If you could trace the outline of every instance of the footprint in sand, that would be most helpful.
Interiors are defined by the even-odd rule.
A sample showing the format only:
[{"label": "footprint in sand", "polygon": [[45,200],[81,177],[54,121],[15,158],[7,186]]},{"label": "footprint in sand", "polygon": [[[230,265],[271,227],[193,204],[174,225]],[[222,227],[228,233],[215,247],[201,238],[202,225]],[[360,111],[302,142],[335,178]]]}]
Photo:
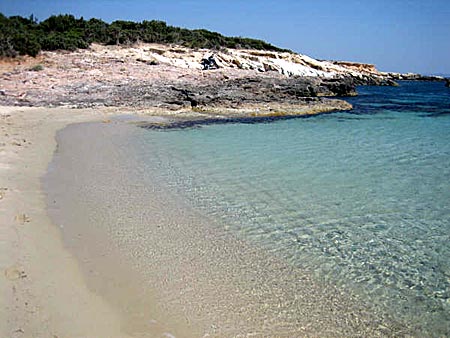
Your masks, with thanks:
[{"label": "footprint in sand", "polygon": [[7,268],[4,273],[6,278],[11,281],[20,279],[28,277],[27,276],[24,270],[25,269],[16,266],[12,266],[8,268]]},{"label": "footprint in sand", "polygon": [[167,338],[176,338],[173,334],[166,332],[164,333],[163,333],[162,337]]},{"label": "footprint in sand", "polygon": [[5,197],[6,193],[6,192],[8,189],[9,188],[5,188],[1,187],[0,190],[0,200],[1,200]]},{"label": "footprint in sand", "polygon": [[20,214],[15,216],[15,221],[23,225],[23,224],[27,223],[31,221],[31,219],[28,215],[24,214]]}]

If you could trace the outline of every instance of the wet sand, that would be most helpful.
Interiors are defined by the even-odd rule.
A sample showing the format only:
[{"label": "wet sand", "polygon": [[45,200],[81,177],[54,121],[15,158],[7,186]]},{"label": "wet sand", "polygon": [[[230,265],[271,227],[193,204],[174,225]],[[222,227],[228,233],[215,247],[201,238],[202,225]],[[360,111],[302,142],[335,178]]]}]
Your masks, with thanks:
[{"label": "wet sand", "polygon": [[143,337],[168,334],[175,336],[212,337],[260,336],[289,337],[318,336],[324,337],[347,336],[401,336],[405,334],[399,324],[370,309],[369,305],[332,285],[325,285],[315,280],[309,272],[300,270],[246,242],[227,231],[225,225],[200,213],[165,186],[163,182],[156,181],[139,156],[139,141],[136,134],[150,132],[120,120],[114,120],[110,123],[95,123],[72,125],[58,133],[58,149],[44,182],[48,191],[49,213],[61,230],[66,248],[77,258],[89,289],[106,300],[120,314],[123,329],[131,336]]}]

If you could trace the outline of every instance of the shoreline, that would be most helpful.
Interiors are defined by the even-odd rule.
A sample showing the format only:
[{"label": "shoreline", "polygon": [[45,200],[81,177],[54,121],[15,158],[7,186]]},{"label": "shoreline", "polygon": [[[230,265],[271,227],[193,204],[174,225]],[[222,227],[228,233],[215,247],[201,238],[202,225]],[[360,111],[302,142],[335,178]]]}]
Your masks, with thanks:
[{"label": "shoreline", "polygon": [[[9,107],[1,107],[2,129],[2,164],[1,187],[6,189],[0,201],[2,230],[1,237],[1,267],[4,275],[0,282],[3,304],[0,317],[4,319],[0,327],[0,334],[15,337],[34,335],[38,336],[109,337],[128,337],[127,333],[142,332],[134,336],[145,336],[141,328],[150,325],[161,336],[181,331],[181,336],[189,336],[186,329],[182,329],[183,315],[177,315],[178,320],[172,322],[169,316],[177,312],[154,310],[155,318],[162,319],[155,322],[151,319],[142,322],[141,312],[149,306],[130,308],[125,305],[139,301],[139,294],[129,294],[121,299],[107,299],[101,292],[108,270],[97,269],[97,291],[89,281],[89,262],[76,256],[67,246],[68,242],[63,240],[60,227],[52,223],[47,213],[46,194],[43,190],[41,178],[47,171],[57,145],[55,136],[58,131],[74,123],[99,121],[104,127],[114,128],[114,117],[119,114],[113,111],[87,109],[83,110]],[[336,292],[329,298],[321,293],[326,290],[311,285],[309,278],[301,279],[303,286],[328,304],[321,310],[339,305],[338,317],[352,315],[344,311],[348,298]],[[374,329],[380,333],[395,328],[378,327],[376,317],[369,320],[367,316],[360,314],[356,322],[344,324],[343,331],[348,333],[363,329],[366,333]],[[316,302],[306,299],[307,308],[314,309],[311,313],[304,312],[305,318],[318,311]],[[122,282],[112,283],[112,294],[132,276],[126,273]],[[91,248],[108,246],[106,239],[101,237]],[[268,259],[260,259],[261,275],[266,273],[264,267]],[[316,329],[300,326],[301,331],[313,334]],[[252,272],[243,270],[245,277],[252,281]],[[325,325],[321,330],[330,333],[330,325]],[[211,289],[206,288],[201,292],[212,293],[216,286]],[[240,242],[226,241],[232,247]],[[154,282],[164,283],[164,279],[155,278]],[[173,286],[165,290],[166,294],[172,290]],[[223,259],[229,256],[225,249]],[[163,269],[165,265],[157,265],[158,269]],[[193,240],[199,236],[191,233]],[[168,216],[174,210],[166,210]],[[206,229],[206,223],[198,229]],[[357,308],[365,313],[368,309]],[[136,289],[123,291],[133,293]],[[118,272],[112,268],[109,273]],[[173,330],[166,331],[167,325]],[[167,118],[154,118],[163,121]],[[136,283],[130,283],[133,289]],[[117,263],[109,261],[108,265]],[[184,219],[185,213],[180,211]],[[281,263],[280,269],[285,269]]]},{"label": "shoreline", "polygon": [[[68,249],[62,238],[61,230],[48,216],[46,193],[43,189],[42,180],[57,149],[56,135],[61,130],[72,124],[98,121],[109,124],[114,117],[127,120],[165,122],[174,119],[169,116],[150,116],[128,111],[123,112],[118,109],[85,109],[0,106],[0,152],[1,156],[0,169],[0,222],[2,226],[0,233],[0,268],[2,273],[0,279],[1,306],[0,315],[0,335],[5,337],[38,336],[103,337],[129,337],[123,328],[134,323],[132,318],[125,319],[119,310],[89,288],[79,261]],[[152,330],[160,335],[164,334],[164,324],[152,324]]]},{"label": "shoreline", "polygon": [[[373,336],[401,331],[399,324],[371,310],[369,305],[334,286],[318,282],[307,272],[294,267],[235,236],[217,221],[194,209],[190,204],[152,176],[152,170],[146,167],[141,151],[149,145],[135,143],[141,135],[148,133],[131,123],[113,119],[110,123],[95,123],[72,125],[58,134],[59,150],[51,166],[56,172],[50,174],[50,200],[52,204],[51,216],[64,226],[62,231],[70,250],[79,259],[89,286],[118,308],[129,310],[124,313],[127,322],[150,330],[149,323],[154,321],[158,308],[162,309],[156,322],[168,324],[170,334],[185,336],[191,331],[193,336],[236,336],[248,334],[282,336],[329,336],[335,334],[346,336],[360,334]],[[141,288],[134,288],[134,298],[119,285],[126,285],[122,278],[143,281]],[[146,294],[157,303],[137,310],[144,297],[139,297],[140,293]],[[119,273],[122,259],[131,270],[127,273]],[[137,331],[133,325],[128,332],[132,335]],[[181,331],[175,327],[188,323]],[[139,314],[138,319],[134,314],[136,310]]]}]

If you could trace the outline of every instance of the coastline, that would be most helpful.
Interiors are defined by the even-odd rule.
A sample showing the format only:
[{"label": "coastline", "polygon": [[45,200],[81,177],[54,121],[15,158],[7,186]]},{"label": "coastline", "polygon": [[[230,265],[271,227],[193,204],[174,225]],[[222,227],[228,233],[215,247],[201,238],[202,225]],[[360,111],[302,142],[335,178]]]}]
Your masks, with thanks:
[{"label": "coastline", "polygon": [[[41,108],[1,107],[2,127],[2,164],[1,187],[6,189],[0,202],[2,230],[1,237],[1,266],[4,274],[0,284],[3,299],[0,334],[11,337],[30,336],[86,337],[169,336],[175,332],[180,334],[175,336],[199,336],[187,332],[202,332],[192,323],[187,326],[183,321],[184,315],[176,309],[168,306],[161,311],[150,295],[148,299],[149,303],[138,304],[142,299],[135,274],[124,271],[114,255],[108,255],[96,260],[91,254],[90,259],[83,259],[70,248],[70,242],[63,239],[60,227],[52,223],[49,217],[41,179],[44,174],[57,146],[55,136],[58,131],[73,123],[97,121],[106,128],[114,128],[114,117],[119,113],[111,110]],[[312,282],[307,275],[291,271],[280,262],[271,262],[282,271],[289,271],[287,275],[299,279],[298,290],[306,295],[297,299],[307,324],[311,316],[317,320],[313,326],[299,325],[297,334],[313,335],[321,332],[326,335],[337,329],[344,335],[361,332],[371,335],[376,335],[399,330],[397,323],[388,328],[377,318],[372,318],[369,310],[353,302],[351,297],[333,289],[325,289]],[[237,248],[242,248],[242,243],[236,240],[226,240],[214,232],[208,232],[210,220],[189,216],[199,228],[197,233],[185,232],[179,233],[180,227],[165,233],[166,244],[178,237],[174,244],[186,239],[203,246],[205,254],[214,252],[210,244],[225,248],[219,256],[238,272],[232,279],[254,280],[253,274],[265,275],[269,259],[250,248],[251,257],[258,257],[256,265],[249,271],[245,254],[238,254],[237,265],[229,259],[236,259]],[[185,208],[174,213],[175,208],[156,202],[163,195],[155,194],[155,208],[161,207],[161,221],[186,218]],[[162,283],[155,290],[169,293],[181,286],[174,279],[175,284],[164,284],[168,281],[158,275],[151,277],[155,283]],[[112,245],[105,236],[84,243],[94,250]],[[267,294],[268,298],[276,296],[272,301],[289,298],[289,289],[286,285],[274,294]],[[221,282],[219,289],[230,295],[236,292],[234,283],[229,284]],[[205,295],[215,295],[217,285],[211,284],[209,288],[199,289]],[[155,259],[157,271],[163,271],[166,265]],[[215,272],[206,268],[204,276],[221,274],[221,270]],[[143,313],[147,313],[151,307],[153,317],[143,317]],[[225,335],[233,330],[228,326],[220,335]],[[211,237],[206,241],[199,241],[199,232],[202,240],[204,235]],[[199,316],[205,311],[209,308],[197,308]],[[194,250],[192,258],[196,260],[206,256],[197,256]],[[137,128],[131,121],[126,121],[128,127]],[[105,146],[105,159],[111,154]],[[109,142],[111,135],[101,141]],[[252,303],[244,302],[252,310]],[[119,285],[130,285],[125,290]],[[222,297],[221,302],[230,300],[226,297]],[[195,307],[195,302],[186,302]],[[142,236],[133,231],[137,238]],[[85,140],[89,143],[92,135]],[[119,145],[111,145],[110,150]],[[264,289],[267,283],[259,286]]]},{"label": "coastline", "polygon": [[[11,337],[29,336],[86,337],[127,337],[127,332],[135,332],[148,327],[149,321],[143,323],[136,309],[124,312],[120,306],[139,299],[131,283],[130,293],[123,293],[125,299],[119,300],[98,292],[111,270],[97,276],[97,282],[90,280],[86,269],[89,265],[68,248],[58,226],[52,223],[47,213],[46,194],[42,187],[41,177],[45,174],[57,148],[55,137],[59,131],[74,123],[101,121],[108,125],[115,117],[126,115],[140,115],[133,123],[149,129],[185,128],[205,123],[262,122],[280,119],[308,116],[351,109],[351,105],[342,100],[320,97],[326,95],[351,95],[355,87],[345,79],[330,80],[315,78],[289,78],[274,72],[259,74],[252,70],[240,69],[214,70],[206,72],[196,69],[185,69],[171,65],[146,66],[142,72],[142,61],[133,60],[120,61],[123,55],[105,63],[94,58],[92,65],[80,63],[79,55],[48,53],[39,60],[25,60],[23,64],[6,65],[7,71],[2,68],[2,88],[0,95],[1,132],[0,219],[2,226],[0,234],[0,262],[3,275],[0,281],[2,300],[0,335]],[[343,308],[324,301],[323,305],[335,310],[348,327],[340,328],[343,335],[360,332],[382,335],[391,330],[377,322],[376,318],[367,322],[360,318],[353,318],[351,312],[340,312]],[[153,335],[166,336],[170,334],[163,323],[170,314],[161,315],[162,323],[150,322]],[[304,334],[315,335],[319,332],[331,336],[332,326],[325,324],[321,332],[316,328],[300,327]],[[31,71],[29,66],[38,61],[44,63],[44,71]],[[352,300],[336,293],[330,300],[337,302],[343,300],[343,304]],[[176,331],[188,336],[186,326],[181,325]],[[313,290],[319,298],[323,297],[319,285]],[[95,71],[98,65],[105,73],[100,75]],[[103,237],[98,245],[108,245]],[[310,310],[320,317],[310,302]],[[131,282],[127,277],[118,284]],[[392,330],[400,332],[395,323]],[[165,209],[166,216],[173,211]],[[357,308],[365,314],[365,309]]]}]

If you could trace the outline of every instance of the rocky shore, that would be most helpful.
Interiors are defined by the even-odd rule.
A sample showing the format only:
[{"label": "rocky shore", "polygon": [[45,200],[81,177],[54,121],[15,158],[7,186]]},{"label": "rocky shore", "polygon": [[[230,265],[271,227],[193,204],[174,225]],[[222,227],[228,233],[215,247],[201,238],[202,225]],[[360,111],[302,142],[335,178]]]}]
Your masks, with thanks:
[{"label": "rocky shore", "polygon": [[342,100],[326,98],[356,95],[355,85],[395,85],[394,79],[404,79],[404,75],[378,72],[373,65],[345,62],[320,61],[301,54],[247,50],[225,50],[217,51],[188,49],[184,47],[154,44],[144,44],[130,47],[92,45],[89,49],[70,52],[42,52],[37,58],[25,57],[0,61],[0,105],[85,108],[94,107],[116,107],[156,115],[175,115],[187,117],[255,116],[304,115],[351,109],[351,105]]}]

